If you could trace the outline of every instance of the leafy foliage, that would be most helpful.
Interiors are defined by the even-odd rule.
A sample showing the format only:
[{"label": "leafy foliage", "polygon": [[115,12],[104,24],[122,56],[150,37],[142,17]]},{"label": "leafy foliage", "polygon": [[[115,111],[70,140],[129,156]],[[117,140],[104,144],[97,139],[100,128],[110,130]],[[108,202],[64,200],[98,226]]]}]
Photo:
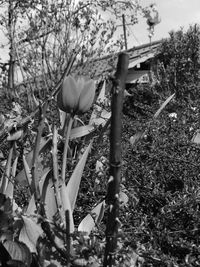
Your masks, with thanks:
[{"label": "leafy foliage", "polygon": [[199,52],[200,30],[199,25],[196,24],[190,27],[186,32],[182,29],[176,32],[171,31],[169,39],[166,39],[161,46],[159,56],[155,59],[159,61],[156,71],[156,76],[159,82],[159,86],[158,86],[161,91],[166,91],[171,90],[171,92],[175,92],[178,99],[194,99],[199,96],[199,92],[198,88],[199,84],[200,51]]},{"label": "leafy foliage", "polygon": [[[130,202],[127,210],[123,211],[123,217],[126,222],[123,227],[129,241],[145,260],[142,266],[199,266],[199,260],[199,205],[199,145],[198,141],[199,123],[199,90],[198,86],[199,80],[199,68],[197,68],[199,60],[199,26],[195,25],[186,32],[180,31],[176,33],[171,33],[169,39],[164,41],[158,58],[159,62],[154,74],[157,75],[157,83],[153,83],[150,87],[142,86],[130,89],[133,98],[127,99],[124,108],[124,152],[124,186],[128,189]],[[175,91],[175,97],[156,120],[151,119],[152,115],[159,106],[164,96]],[[144,128],[147,129],[136,143],[136,137],[131,139],[132,147],[125,141],[139,132],[144,132]],[[188,64],[183,63],[193,56],[195,59]]]}]

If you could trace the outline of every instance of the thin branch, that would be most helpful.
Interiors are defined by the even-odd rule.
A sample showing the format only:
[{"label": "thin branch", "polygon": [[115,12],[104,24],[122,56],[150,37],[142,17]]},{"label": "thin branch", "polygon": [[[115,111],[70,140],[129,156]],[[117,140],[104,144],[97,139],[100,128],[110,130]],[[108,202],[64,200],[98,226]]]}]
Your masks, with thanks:
[{"label": "thin branch", "polygon": [[29,42],[35,41],[41,38],[45,37],[54,31],[54,29],[49,30],[48,32],[42,33],[40,35],[30,38],[32,37],[25,37],[25,38],[18,41],[17,44],[20,45],[24,43]]},{"label": "thin branch", "polygon": [[[17,125],[15,124],[14,126],[14,124],[1,131],[0,132],[0,143],[2,143],[4,139],[5,140],[8,135],[9,132],[16,128],[17,129],[25,127],[28,123],[29,124],[39,111],[39,107],[37,107],[31,114],[23,119]],[[74,62],[76,58],[78,52],[73,55],[72,56],[61,77],[57,84],[54,87],[52,91],[52,93],[48,99],[44,101],[43,105],[47,102],[51,100],[57,94],[64,79],[70,72]]]}]

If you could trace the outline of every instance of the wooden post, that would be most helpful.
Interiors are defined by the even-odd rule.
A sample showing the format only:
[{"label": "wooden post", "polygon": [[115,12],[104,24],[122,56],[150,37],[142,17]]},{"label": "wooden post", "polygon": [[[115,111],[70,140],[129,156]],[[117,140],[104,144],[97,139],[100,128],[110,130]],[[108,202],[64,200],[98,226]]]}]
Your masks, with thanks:
[{"label": "wooden post", "polygon": [[127,42],[126,29],[125,15],[123,13],[122,17],[123,31],[124,35],[125,49],[126,51],[128,49]]},{"label": "wooden post", "polygon": [[7,92],[9,96],[10,97],[12,98],[16,96],[16,94],[14,86],[14,49],[14,30],[15,32],[14,25],[13,7],[13,3],[12,0],[9,0],[8,13],[8,21],[9,39],[10,43],[9,54],[9,61],[8,78],[8,92]]},{"label": "wooden post", "polygon": [[108,209],[108,215],[106,229],[106,243],[104,259],[104,267],[111,266],[115,266],[115,254],[117,245],[117,241],[119,222],[119,193],[121,177],[121,138],[122,124],[121,119],[123,102],[123,98],[125,86],[126,77],[128,68],[129,58],[128,54],[124,53],[120,53],[118,60],[117,69],[114,80],[112,90],[111,113],[111,120],[110,143],[110,171],[108,183],[107,201]]}]

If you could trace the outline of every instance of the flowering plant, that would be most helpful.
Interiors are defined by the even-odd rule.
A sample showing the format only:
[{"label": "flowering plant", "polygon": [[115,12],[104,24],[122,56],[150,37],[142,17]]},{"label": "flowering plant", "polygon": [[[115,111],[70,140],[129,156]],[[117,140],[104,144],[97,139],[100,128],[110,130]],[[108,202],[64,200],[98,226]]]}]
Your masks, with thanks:
[{"label": "flowering plant", "polygon": [[79,77],[76,79],[70,75],[69,75],[64,80],[59,92],[58,91],[57,99],[57,103],[59,108],[63,111],[72,115],[78,114],[82,114],[88,111],[91,107],[94,100],[95,92],[95,85],[94,81],[90,79],[86,81],[83,77]]}]

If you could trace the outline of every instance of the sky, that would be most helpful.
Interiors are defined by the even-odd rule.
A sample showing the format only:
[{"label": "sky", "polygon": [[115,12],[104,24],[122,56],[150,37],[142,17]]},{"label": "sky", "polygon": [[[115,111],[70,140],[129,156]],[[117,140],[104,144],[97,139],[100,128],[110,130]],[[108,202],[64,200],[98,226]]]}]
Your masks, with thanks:
[{"label": "sky", "polygon": [[[161,19],[161,23],[155,26],[155,32],[153,38],[152,36],[152,41],[160,40],[160,39],[168,37],[168,33],[172,30],[177,30],[183,27],[186,31],[190,25],[196,23],[200,24],[200,0],[139,0],[143,6],[147,6],[152,3],[156,3]],[[147,28],[146,19],[141,17],[139,19],[139,23],[133,26],[127,26],[130,31],[130,35],[128,38],[128,48],[131,48],[149,42],[148,32]],[[8,58],[8,49],[0,49],[0,62],[5,62]],[[1,33],[0,35],[0,47],[4,39]],[[121,28],[121,34],[122,32],[122,26]]]},{"label": "sky", "polygon": [[[161,23],[155,26],[155,32],[153,38],[152,36],[152,41],[159,40],[163,38],[169,37],[168,33],[172,30],[179,30],[182,26],[186,31],[191,24],[198,23],[200,26],[200,0],[141,0],[141,5],[146,6],[152,3],[156,3],[161,19]],[[128,37],[128,48],[149,42],[148,32],[147,29],[148,27],[144,18],[140,18],[138,24],[131,27],[130,31],[133,35]]]}]

